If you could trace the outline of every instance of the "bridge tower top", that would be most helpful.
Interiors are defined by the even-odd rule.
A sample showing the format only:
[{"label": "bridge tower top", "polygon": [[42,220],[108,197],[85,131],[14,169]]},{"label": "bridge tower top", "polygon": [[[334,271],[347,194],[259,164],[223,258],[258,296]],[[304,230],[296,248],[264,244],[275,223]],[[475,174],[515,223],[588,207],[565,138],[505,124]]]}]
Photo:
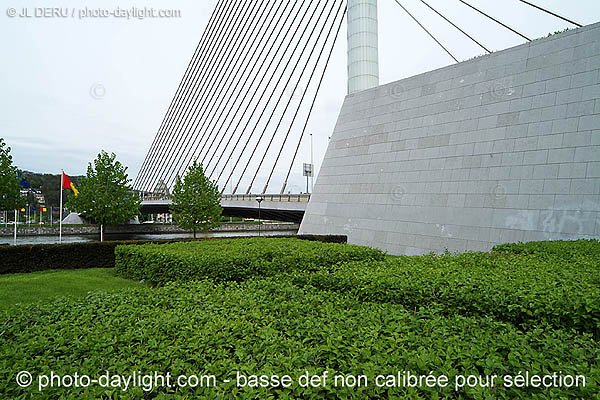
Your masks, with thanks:
[{"label": "bridge tower top", "polygon": [[348,95],[378,86],[379,82],[378,37],[377,0],[348,0]]}]

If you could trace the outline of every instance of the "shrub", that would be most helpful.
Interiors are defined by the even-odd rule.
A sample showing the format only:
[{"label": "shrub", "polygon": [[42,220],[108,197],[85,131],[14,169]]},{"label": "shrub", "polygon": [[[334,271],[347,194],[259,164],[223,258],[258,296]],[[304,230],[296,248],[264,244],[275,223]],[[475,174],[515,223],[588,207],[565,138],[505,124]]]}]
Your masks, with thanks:
[{"label": "shrub", "polygon": [[[155,289],[138,289],[116,294],[92,294],[83,302],[64,299],[37,309],[29,308],[7,323],[0,338],[0,394],[2,398],[79,399],[111,398],[206,399],[239,398],[257,399],[278,398],[322,399],[327,398],[369,398],[504,399],[597,398],[600,352],[598,345],[588,336],[542,326],[526,333],[489,317],[439,316],[434,309],[424,309],[415,313],[395,304],[363,303],[343,294],[317,291],[311,288],[301,289],[277,278],[227,284],[197,283],[170,285]],[[38,393],[36,385],[23,390],[15,384],[17,372],[27,370],[36,377],[40,374],[77,374],[97,377],[105,373],[127,375],[135,371],[145,374],[170,372],[174,377],[183,374],[214,374],[218,386],[207,388],[155,388],[152,393],[144,393],[141,388],[102,388],[93,384],[88,388],[47,388]],[[588,387],[565,389],[506,388],[501,387],[453,391],[453,379],[456,374],[489,375],[515,375],[526,371],[535,374],[585,375]],[[328,369],[330,378],[328,387],[303,388],[296,384],[289,388],[237,388],[235,378],[236,371],[246,374],[287,374],[296,377],[306,372],[319,375]],[[377,388],[372,381],[376,374],[396,375],[398,371],[449,376],[451,384],[446,388]],[[369,379],[369,387],[332,387],[335,374],[365,374]]]},{"label": "shrub", "polygon": [[[58,244],[22,245],[18,246],[0,245],[0,275],[11,273],[24,273],[54,269],[76,269],[99,268],[115,268],[115,257],[114,248],[121,245],[162,244],[177,242],[186,242],[195,241],[195,239],[157,239],[155,240],[121,241],[72,243]],[[335,242],[343,240],[345,236],[311,236],[301,235],[300,239],[305,240],[327,242]],[[197,239],[197,241],[210,241],[222,239]]]},{"label": "shrub", "polygon": [[580,257],[600,259],[600,242],[597,240],[578,240],[574,241],[547,241],[523,243],[512,243],[495,246],[491,252],[500,253],[519,254],[523,255],[534,254],[540,257],[547,257],[565,259],[569,260]]},{"label": "shrub", "polygon": [[303,240],[323,242],[326,243],[338,243],[343,244],[347,243],[348,239],[346,235],[311,235],[304,234],[300,235],[297,235],[296,238]]},{"label": "shrub", "polygon": [[[426,308],[435,305],[446,315],[452,314],[489,316],[529,329],[541,324],[590,333],[597,337],[600,333],[600,264],[591,257],[580,255],[567,260],[568,244],[561,243],[556,246],[560,249],[553,258],[548,251],[541,257],[536,254],[486,253],[395,258],[382,263],[359,262],[342,265],[331,271],[296,272],[292,280],[299,286],[311,285],[319,289],[351,294],[360,301],[400,304],[410,309]],[[596,243],[592,251],[596,251],[600,244]]]},{"label": "shrub", "polygon": [[116,246],[128,244],[163,243],[170,243],[174,240],[159,240],[149,241],[127,241],[93,242],[58,244],[25,245],[0,247],[0,274],[17,273],[24,273],[54,269],[76,269],[99,268],[113,268],[115,264],[114,250]]},{"label": "shrub", "polygon": [[267,276],[286,271],[325,268],[350,260],[383,260],[384,255],[381,251],[364,247],[341,244],[321,243],[290,238],[253,238],[249,239],[232,239],[187,243],[177,243],[158,245],[149,244],[138,246],[118,246],[115,251],[117,272],[121,275],[133,279],[144,280],[154,285],[162,285],[171,281],[188,281],[208,278],[218,281],[241,281],[254,276]]}]

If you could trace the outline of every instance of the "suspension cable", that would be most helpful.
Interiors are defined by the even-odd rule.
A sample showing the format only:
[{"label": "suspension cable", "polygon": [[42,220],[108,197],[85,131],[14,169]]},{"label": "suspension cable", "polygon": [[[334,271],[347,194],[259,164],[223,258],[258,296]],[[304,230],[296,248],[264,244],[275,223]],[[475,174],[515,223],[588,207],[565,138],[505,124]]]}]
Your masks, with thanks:
[{"label": "suspension cable", "polygon": [[[334,40],[322,73],[314,96],[306,119],[297,144],[296,148],[282,187],[280,194],[284,194],[293,165],[298,154],[299,149],[303,138],[307,128],[313,110],[321,87],[330,61],[332,56],[340,29],[338,27],[338,31]],[[341,24],[343,23],[344,17],[348,9],[346,9],[342,18]]]},{"label": "suspension cable", "polygon": [[[260,100],[266,93],[276,75],[277,71],[284,59],[286,54],[294,40],[294,36],[297,34],[310,10],[310,2],[308,2],[308,6],[301,17],[298,25],[292,35],[290,40],[281,55],[270,77],[259,98]],[[236,132],[250,108],[254,99],[258,93],[256,89],[253,93],[232,133],[219,156],[218,160],[209,175],[210,178],[219,164],[226,151],[234,137]],[[240,141],[243,133],[251,121],[248,120],[236,142],[229,156],[226,161],[225,165],[228,164]],[[288,36],[291,32],[291,27],[285,31],[285,35],[275,51],[275,55],[280,54],[281,49],[285,43]],[[303,0],[292,19],[292,26],[293,26],[304,6],[307,2]],[[274,56],[266,67],[264,76],[257,82],[261,83],[275,61]],[[289,18],[286,18],[273,43],[276,43],[283,32]],[[242,102],[244,103],[248,94],[259,76],[255,76]],[[234,122],[233,118],[224,131],[228,132]],[[256,105],[251,113],[253,115],[259,107],[260,101]],[[261,71],[267,59],[266,56],[259,69]],[[223,172],[222,170],[217,179],[220,179]],[[287,69],[286,65],[282,73]],[[305,35],[303,34],[299,40]],[[309,20],[312,19],[312,15]]]},{"label": "suspension cable", "polygon": [[569,23],[580,27],[584,26],[567,18],[550,11],[532,3],[528,1],[524,0],[519,0],[519,1],[544,12]]},{"label": "suspension cable", "polygon": [[482,11],[470,4],[463,0],[459,0],[460,2],[464,4],[483,15],[495,22],[499,24],[507,29],[520,36],[528,41],[532,41],[531,39],[512,28],[493,17]]},{"label": "suspension cable", "polygon": [[488,53],[492,52],[489,50],[483,45],[473,37],[458,26],[438,11],[434,8],[428,3],[423,0],[419,0],[433,11],[442,18],[458,30],[474,42]]},{"label": "suspension cable", "polygon": [[[254,22],[263,20],[263,25],[268,18],[263,19],[268,7],[264,7],[259,14],[252,17],[248,24],[248,19],[242,27],[244,34],[240,43],[237,43],[238,37],[234,46],[235,50],[229,58],[229,63],[214,86],[214,90],[208,99],[203,101],[200,109],[205,111],[196,113],[193,119],[190,118],[183,129],[187,130],[186,139],[183,146],[175,145],[181,150],[177,156],[173,153],[171,158],[173,161],[165,172],[168,176],[166,182],[170,182],[176,169],[178,175],[183,164],[184,165],[193,146],[197,143],[196,149],[202,142],[209,129],[203,130],[207,122],[209,128],[216,115],[222,102],[227,96],[231,98],[234,93],[229,91],[230,85],[228,85],[229,81],[238,74],[246,58],[240,56],[246,52],[248,45],[254,44],[253,35],[259,24]],[[259,2],[265,5],[271,4],[267,14],[267,18],[277,2]],[[203,131],[199,141],[197,131]],[[251,30],[246,29],[248,25],[253,27]],[[187,147],[187,152],[182,151],[184,147]],[[192,159],[196,150],[191,153]],[[196,109],[201,104],[197,103]]]},{"label": "suspension cable", "polygon": [[[200,89],[199,84],[196,90],[196,96],[191,95],[186,108],[179,116],[173,129],[181,134],[173,136],[171,141],[167,144],[168,148],[163,159],[154,172],[151,181],[158,179],[170,168],[172,159],[178,148],[182,147],[182,143],[188,143],[190,133],[187,129],[192,118],[196,119],[199,116],[196,113],[200,104],[204,108],[206,97],[214,93],[213,89],[217,80],[225,74],[220,72],[227,70],[231,64],[231,55],[230,50],[236,46],[249,19],[241,19],[245,14],[245,8],[249,3],[245,1],[238,4],[238,12],[232,24],[232,28],[223,39],[225,44],[217,62],[210,65],[209,79],[209,83]],[[251,12],[252,13],[258,3],[254,1]],[[238,22],[245,21],[243,26]],[[183,130],[180,128],[184,126]]]},{"label": "suspension cable", "polygon": [[[269,81],[258,99],[262,99],[266,93],[272,81],[275,77],[276,73],[284,59],[286,54],[293,42],[293,39],[286,46],[277,64]],[[271,93],[268,100],[259,117],[257,125],[266,110],[272,98],[288,67],[291,63],[292,58],[290,57],[283,69],[280,76]],[[236,149],[251,121],[251,118],[246,123],[231,151],[225,163],[226,166],[234,153]],[[244,145],[239,157],[231,171],[224,185],[224,189],[235,171],[248,144],[252,137],[252,133]],[[299,31],[303,26],[302,23],[310,10],[311,2],[308,0],[308,7],[292,35],[292,39],[296,36]],[[293,55],[303,39],[307,31],[305,29],[298,39],[292,52]],[[317,11],[321,5],[322,0],[319,0],[308,21],[312,21]],[[258,102],[251,113],[251,117],[257,110],[261,102]],[[241,118],[233,132],[235,132],[241,123],[242,119]],[[223,169],[217,178],[217,182],[223,174],[224,170]],[[314,28],[309,37],[309,41],[314,32]],[[303,4],[307,2],[303,0]],[[256,125],[252,132],[256,129]],[[244,113],[248,110],[246,109]]]},{"label": "suspension cable", "polygon": [[398,5],[420,26],[442,49],[454,59],[457,63],[459,62],[457,58],[425,27],[401,4],[399,0],[395,0]]},{"label": "suspension cable", "polygon": [[[221,107],[225,99],[227,99],[226,104],[229,104],[234,95],[237,93],[236,99],[241,95],[237,91],[241,83],[245,83],[242,78],[246,73],[256,52],[259,48],[262,41],[267,32],[271,28],[271,24],[276,21],[275,16],[279,15],[279,11],[284,4],[283,2],[271,2],[271,6],[265,18],[258,18],[262,21],[260,25],[254,23],[254,28],[250,35],[252,37],[254,30],[258,28],[258,32],[263,32],[262,36],[255,48],[252,56],[245,57],[247,44],[254,45],[256,40],[249,41],[241,52],[244,56],[237,57],[236,64],[242,61],[242,63],[235,73],[230,73],[223,87],[230,87],[229,83],[233,84],[230,79],[238,78],[233,91],[226,93],[230,93],[228,97],[222,96],[216,96],[220,97],[218,104],[215,102],[208,113],[213,115],[209,120],[206,118],[199,128],[199,122],[191,129],[194,131],[203,131],[202,136],[191,141],[185,156],[175,163],[168,180],[170,181],[175,170],[177,174],[182,173],[182,169],[187,168],[193,159],[197,160],[199,155],[195,156],[202,144],[201,153],[208,143],[213,134],[218,123],[225,114],[225,121],[228,117],[225,113],[226,107]],[[277,3],[278,5],[272,18],[271,16],[273,9]],[[219,131],[217,129],[213,142],[218,138]],[[263,29],[268,20],[269,22],[268,29]],[[207,170],[207,165],[204,165],[204,158],[201,163]],[[207,139],[202,146],[205,135]],[[217,109],[215,113],[211,113],[213,109]],[[244,67],[240,74],[242,64]],[[190,154],[191,158],[186,162]],[[248,61],[244,66],[243,62]]]},{"label": "suspension cable", "polygon": [[[264,135],[265,134],[269,124],[275,114],[280,102],[283,97],[283,93],[278,99],[274,108],[265,125],[265,127],[261,133],[252,152],[251,153],[238,181],[234,188],[233,192],[236,192],[250,163],[253,158]],[[284,92],[291,81],[295,72],[301,61],[312,39],[313,35],[316,31],[320,21],[325,11],[324,7],[320,13],[318,18],[310,33],[308,41],[305,44],[300,54],[284,87]],[[253,129],[244,147],[244,150],[253,136],[258,126],[259,120]],[[324,21],[325,25],[335,8],[335,2]],[[317,37],[317,41],[321,35],[325,27],[322,27]],[[244,151],[243,149],[240,155],[240,160]],[[273,90],[272,96],[275,92]],[[265,110],[263,110],[262,116]],[[276,90],[277,84],[275,88]],[[264,152],[268,151],[268,149]]]},{"label": "suspension cable", "polygon": [[[221,19],[217,20],[216,29],[211,34],[212,37],[207,46],[208,51],[203,54],[203,60],[196,66],[192,76],[192,81],[188,84],[191,89],[190,94],[196,93],[197,88],[202,85],[197,84],[205,78],[208,70],[204,65],[213,63],[216,56],[221,49],[222,40],[224,36],[222,32],[228,28],[235,14],[236,8],[231,5],[235,3],[229,3],[222,14]],[[157,160],[163,157],[163,149],[172,134],[171,127],[174,119],[176,119],[189,102],[190,96],[188,95],[176,106],[176,110],[168,119],[163,132],[163,138],[157,144],[153,150],[156,155],[152,160],[150,167],[152,171],[156,168],[158,164]],[[153,171],[145,172],[141,186],[144,190]]]},{"label": "suspension cable", "polygon": [[[315,64],[309,77],[306,89],[303,92],[289,127],[287,131],[276,158],[274,164],[273,168],[270,173],[263,190],[261,194],[265,193],[271,178],[292,130],[295,122],[301,109],[309,86],[312,81],[325,50],[329,39],[336,25],[336,21],[341,14],[342,16],[342,21],[346,11],[346,7],[342,9],[343,2],[341,2],[336,14],[335,14],[317,57]],[[268,151],[277,133],[278,128],[283,120],[283,114],[277,126],[273,131],[270,143],[267,147],[267,151],[265,151],[248,188],[246,194],[250,193],[255,180],[262,165],[266,157]],[[292,93],[296,90],[303,77],[304,72],[311,62],[309,58],[300,76]],[[315,51],[318,45],[318,39],[311,51],[311,55]],[[290,97],[284,113],[292,102],[292,97]]]},{"label": "suspension cable", "polygon": [[[267,31],[270,32],[265,45],[261,49],[259,56],[255,60],[255,62],[250,72],[250,76],[252,76],[254,72],[255,68],[258,64],[263,55],[265,50],[267,50],[267,56],[271,49],[267,47],[273,35],[277,30],[278,34],[273,43],[277,43],[277,41],[283,30],[272,29],[270,24],[259,41],[261,44]],[[207,155],[211,153],[210,157],[206,165],[208,169],[212,161],[223,141],[227,135],[227,129],[221,137],[214,151],[210,153],[215,140],[211,143],[204,156],[202,162],[203,164]],[[245,92],[244,96],[240,105],[244,103],[258,75],[254,74],[254,78],[251,83],[247,86],[248,90]],[[288,21],[291,16],[291,12],[293,8],[288,11],[286,7],[283,13],[287,16],[284,22],[283,21],[283,26],[286,26]],[[228,112],[231,112],[234,106],[237,102],[242,93],[241,89],[230,107]],[[259,67],[258,71],[261,71],[265,64],[267,60],[266,55]],[[227,120],[225,118],[217,130],[218,133],[221,129],[225,124]],[[243,81],[246,82],[243,78],[245,74],[245,70],[244,72],[239,78],[238,84]],[[258,48],[258,46],[253,53],[249,58],[253,60]],[[225,112],[226,107],[225,107],[222,112]],[[218,161],[216,166],[218,169]],[[215,129],[216,125],[212,127]],[[293,7],[294,4],[290,3]],[[278,25],[276,23],[275,27]],[[265,71],[265,73],[269,71]],[[215,139],[217,138],[215,135]]]},{"label": "suspension cable", "polygon": [[[195,95],[190,96],[184,109],[171,129],[177,131],[181,124],[188,122],[193,116],[202,100],[211,94],[216,82],[219,78],[227,65],[231,55],[230,49],[233,48],[241,36],[240,31],[242,26],[239,22],[246,12],[245,8],[250,3],[247,1],[241,1],[234,12],[233,18],[230,22],[231,29],[227,26],[228,33],[220,38],[223,46],[219,45],[219,49],[216,61],[209,64],[209,68],[203,71],[209,83],[203,85],[199,82],[195,84],[196,88]],[[166,144],[166,150],[162,159],[158,164],[150,178],[148,183],[152,184],[169,167],[165,162],[166,159],[171,159],[174,152],[171,150],[178,146],[182,139],[186,141],[189,135],[184,132],[179,135],[172,135],[170,140]],[[193,112],[188,112],[193,106]],[[236,38],[235,42],[232,38]]]},{"label": "suspension cable", "polygon": [[197,46],[193,56],[189,63],[169,106],[168,110],[163,119],[156,135],[144,160],[136,177],[134,184],[134,188],[139,188],[138,183],[140,178],[146,171],[150,158],[153,157],[153,149],[162,136],[161,133],[167,120],[171,114],[175,106],[180,101],[180,97],[184,88],[187,88],[188,82],[192,71],[195,67],[202,53],[202,49],[205,49],[206,44],[211,40],[209,38],[213,32],[212,30],[216,21],[220,20],[221,16],[223,1],[219,1],[209,20],[206,28]]},{"label": "suspension cable", "polygon": [[[338,37],[347,11],[347,7],[345,7],[341,16],[337,30],[331,44],[331,48],[325,62],[319,83],[317,87],[316,92],[307,115],[304,126],[299,139],[301,141],[309,121],[325,74]],[[268,186],[276,168],[286,142],[292,129],[293,121],[286,134],[283,145],[281,147],[278,155],[275,161],[262,191],[263,196],[266,193]],[[310,77],[309,82],[312,81],[315,72],[317,71],[319,62],[321,61],[321,57],[324,53],[327,46],[327,40],[324,41],[321,52]],[[307,91],[305,91],[298,107],[294,120],[295,120],[305,95]],[[335,26],[335,22],[329,31],[328,36],[330,36],[332,31]],[[288,178],[286,176],[286,183]],[[293,165],[294,160],[292,160]]]}]

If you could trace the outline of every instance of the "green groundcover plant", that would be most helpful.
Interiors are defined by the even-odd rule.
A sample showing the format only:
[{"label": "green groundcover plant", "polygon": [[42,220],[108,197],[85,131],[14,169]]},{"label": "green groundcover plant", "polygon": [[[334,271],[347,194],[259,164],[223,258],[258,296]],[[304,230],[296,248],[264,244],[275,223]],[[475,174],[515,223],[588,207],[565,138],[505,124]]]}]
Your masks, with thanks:
[{"label": "green groundcover plant", "polygon": [[[50,304],[10,309],[0,322],[0,399],[94,399],[98,398],[167,399],[320,399],[324,398],[381,399],[591,399],[600,397],[600,347],[597,340],[598,268],[599,242],[566,242],[503,246],[489,253],[449,254],[414,257],[388,257],[379,251],[354,246],[305,242],[296,239],[249,239],[118,247],[116,256],[123,274],[150,281],[160,287],[90,294],[85,300],[62,298]],[[160,380],[123,384],[110,387],[93,384],[86,387],[50,387],[40,376],[83,374],[90,377],[131,377],[135,371],[139,375],[172,374],[171,387]],[[412,376],[448,377],[447,385],[408,384],[401,380],[409,370]],[[290,376],[289,386],[279,382],[272,387],[249,384],[252,375],[265,375],[271,385],[273,376]],[[35,378],[32,386],[23,389],[15,383],[20,371],[28,371]],[[551,388],[533,387],[531,376],[555,376]],[[195,375],[202,378],[194,387],[177,386],[175,377]],[[460,377],[471,375],[485,385],[460,385]],[[304,375],[317,377],[314,387],[302,385]],[[326,383],[318,378],[328,371]]]},{"label": "green groundcover plant", "polygon": [[[409,310],[400,305],[360,302],[346,295],[299,287],[275,277],[236,283],[217,284],[210,282],[175,284],[152,290],[131,290],[118,294],[93,294],[84,301],[62,300],[38,310],[30,308],[10,322],[0,340],[0,391],[4,398],[65,398],[90,399],[102,397],[111,398],[315,398],[502,398],[590,398],[598,394],[600,348],[590,336],[542,325],[528,331],[521,331],[512,325],[489,317],[440,316],[435,308]],[[453,385],[445,388],[379,388],[374,383],[377,375],[395,375],[402,370],[420,374],[447,375],[453,383],[457,374],[503,375],[558,373],[586,376],[586,388],[568,389],[503,388],[464,388],[455,392]],[[15,385],[16,374],[23,369],[34,376],[77,373],[96,377],[106,374],[154,373],[214,375],[215,387],[179,388],[156,387],[150,395],[140,387],[130,388],[125,392],[118,388],[44,388],[40,394],[37,386],[23,390]],[[340,374],[365,375],[371,383],[364,387],[335,387],[332,382],[326,387],[304,388],[296,384],[286,388],[237,388],[237,373],[299,376],[305,373],[321,375],[326,369],[332,378]]]},{"label": "green groundcover plant", "polygon": [[[511,323],[522,328],[534,327],[541,322],[560,328],[572,329],[592,334],[597,338],[600,333],[600,260],[598,254],[599,242],[555,243],[556,250],[535,252],[551,246],[546,243],[526,246],[510,246],[516,251],[507,251],[507,246],[491,253],[470,253],[459,255],[450,255],[411,257],[399,257],[380,262],[353,262],[337,266],[335,270],[313,271],[301,271],[294,274],[293,281],[300,286],[310,285],[319,289],[351,294],[360,301],[401,304],[410,309],[426,308],[435,305],[445,314],[489,316]],[[588,247],[589,251],[571,251]]]}]

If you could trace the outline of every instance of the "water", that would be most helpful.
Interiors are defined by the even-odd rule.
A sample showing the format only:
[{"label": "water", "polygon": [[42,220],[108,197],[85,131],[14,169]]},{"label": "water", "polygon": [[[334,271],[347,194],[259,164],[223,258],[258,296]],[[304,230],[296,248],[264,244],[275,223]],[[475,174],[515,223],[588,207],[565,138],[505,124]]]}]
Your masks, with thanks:
[{"label": "water", "polygon": [[[105,234],[105,241],[118,240],[148,240],[193,238],[193,233],[182,233],[180,234]],[[17,236],[17,245],[40,244],[55,244],[60,242],[58,236]],[[196,237],[201,238],[234,237],[254,237],[259,235],[259,231],[239,231],[235,232],[218,232],[203,234],[198,233]],[[62,237],[62,243],[92,242],[100,240],[98,235],[70,235]],[[261,232],[261,236],[278,236],[293,235],[297,233],[295,229],[285,231],[265,231]],[[5,236],[0,238],[0,244],[13,244],[13,237]]]}]

